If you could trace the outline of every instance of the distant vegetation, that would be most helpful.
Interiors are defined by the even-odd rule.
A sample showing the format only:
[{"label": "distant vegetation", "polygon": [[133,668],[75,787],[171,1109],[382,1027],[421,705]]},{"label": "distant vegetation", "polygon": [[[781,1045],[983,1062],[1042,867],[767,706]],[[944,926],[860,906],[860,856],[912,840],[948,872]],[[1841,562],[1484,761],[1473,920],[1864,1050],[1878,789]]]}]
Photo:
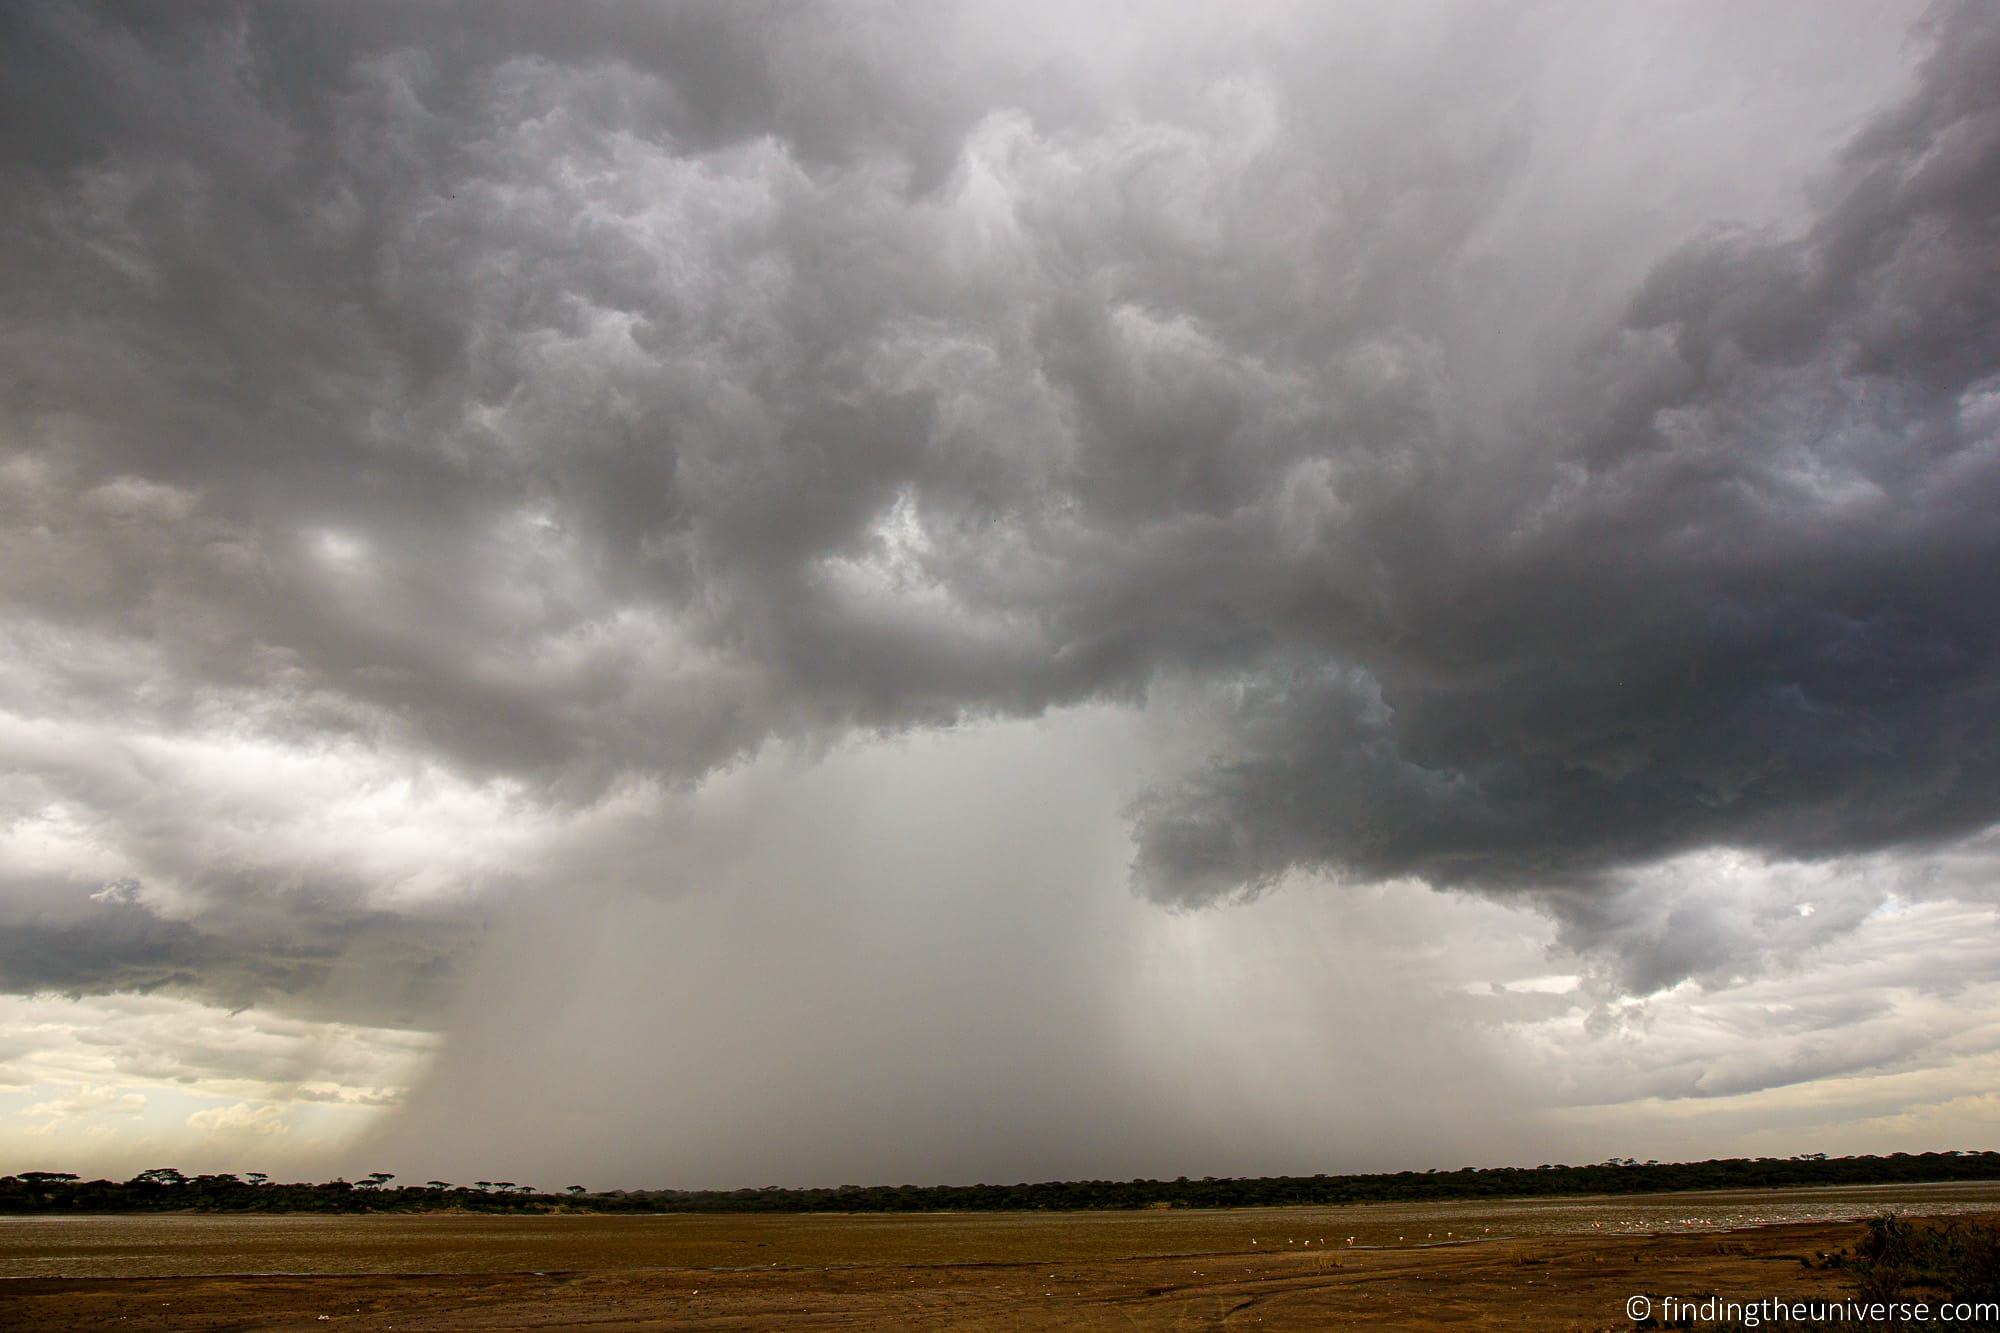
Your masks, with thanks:
[{"label": "distant vegetation", "polygon": [[389,1172],[322,1183],[276,1183],[260,1173],[196,1175],[159,1167],[122,1182],[81,1179],[72,1173],[33,1171],[0,1177],[0,1213],[175,1211],[286,1212],[366,1212],[454,1210],[499,1213],[566,1211],[621,1212],[858,1212],[1242,1207],[1660,1192],[1672,1190],[1890,1184],[2000,1179],[2000,1152],[1940,1152],[1883,1156],[1732,1159],[1667,1164],[1618,1159],[1594,1165],[1286,1177],[1054,1182],[995,1186],[842,1186],[835,1188],[587,1192],[576,1184],[551,1193],[512,1180],[397,1185]]}]

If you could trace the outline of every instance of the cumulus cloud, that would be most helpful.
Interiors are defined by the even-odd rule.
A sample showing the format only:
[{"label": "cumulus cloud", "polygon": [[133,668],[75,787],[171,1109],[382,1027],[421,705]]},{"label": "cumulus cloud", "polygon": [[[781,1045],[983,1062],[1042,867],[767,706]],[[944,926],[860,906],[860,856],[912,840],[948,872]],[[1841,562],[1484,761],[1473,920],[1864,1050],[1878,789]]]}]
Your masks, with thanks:
[{"label": "cumulus cloud", "polygon": [[58,1127],[59,1123],[73,1118],[101,1114],[136,1115],[145,1109],[148,1099],[142,1094],[84,1084],[78,1086],[74,1094],[61,1098],[29,1104],[18,1113],[23,1117],[44,1122],[34,1128],[39,1132],[48,1132]]},{"label": "cumulus cloud", "polygon": [[0,997],[0,1024],[8,1035],[0,1051],[0,1088],[19,1089],[40,1086],[199,1086],[222,1094],[275,1101],[303,1100],[378,1105],[394,1102],[402,1084],[423,1068],[436,1043],[430,1035],[394,1027],[367,1027],[257,1009],[229,1010],[170,995],[125,993],[73,998],[50,995]]},{"label": "cumulus cloud", "polygon": [[[309,1174],[325,1169],[329,1157],[398,1105],[428,1065],[438,1044],[433,1034],[396,1027],[374,1027],[264,1008],[227,1009],[161,991],[129,992],[76,997],[0,995],[0,1158],[17,1164],[59,1162],[62,1168],[125,1178],[138,1170],[172,1163],[191,1170],[283,1169]],[[238,1103],[249,1109],[232,1115],[220,1114]]]},{"label": "cumulus cloud", "polygon": [[185,1119],[187,1128],[207,1134],[282,1136],[290,1133],[290,1127],[284,1119],[280,1108],[273,1105],[239,1102],[228,1106],[212,1108],[192,1113]]}]

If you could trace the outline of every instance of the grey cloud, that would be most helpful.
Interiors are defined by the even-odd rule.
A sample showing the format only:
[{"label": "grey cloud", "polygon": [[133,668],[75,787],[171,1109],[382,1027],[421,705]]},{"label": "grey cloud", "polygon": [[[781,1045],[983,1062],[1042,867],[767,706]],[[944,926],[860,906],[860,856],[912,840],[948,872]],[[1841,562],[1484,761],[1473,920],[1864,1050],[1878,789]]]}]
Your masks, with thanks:
[{"label": "grey cloud", "polygon": [[1952,12],[1915,96],[1857,138],[1826,185],[1826,212],[1797,240],[1733,238],[1697,243],[1661,265],[1633,299],[1623,326],[1579,370],[1579,408],[1537,420],[1541,439],[1427,478],[1423,505],[1380,510],[1408,527],[1366,547],[1391,585],[1332,645],[1366,672],[1310,670],[1259,683],[1240,707],[1246,733],[1267,738],[1143,802],[1141,866],[1166,897],[1199,898],[1308,862],[1366,876],[1401,873],[1492,886],[1594,878],[1683,849],[1720,844],[1808,858],[1965,835],[1992,821],[1999,776],[1993,594],[1992,457],[2000,298],[1992,273],[2000,142],[1993,131],[2000,28],[1983,9]]},{"label": "grey cloud", "polygon": [[[1626,209],[1575,157],[1591,145],[1562,99],[1593,89],[1563,44],[1622,31],[1483,9],[1168,14],[1064,42],[1023,37],[1009,6],[811,11],[788,6],[256,8],[148,13],[30,4],[8,14],[1,212],[15,241],[0,281],[0,516],[17,716],[185,735],[230,723],[297,747],[350,744],[520,790],[537,809],[586,812],[628,783],[697,781],[765,744],[1153,697],[1168,682],[1211,697],[1227,743],[1209,766],[1154,785],[1134,809],[1138,883],[1160,901],[1191,905],[1266,885],[1293,868],[1544,893],[1579,944],[1620,936],[1584,888],[1669,854],[1720,844],[1807,858],[1970,833],[1995,816],[1993,492],[1995,20],[1978,7],[1945,10],[1915,90],[1832,161],[1810,216],[1720,237],[1742,177],[1662,154],[1657,207]],[[249,942],[262,912],[297,917],[301,933],[359,931],[365,874],[329,869],[323,913],[286,890],[286,854],[200,892],[200,930]],[[85,784],[115,846],[186,878],[214,809]],[[206,970],[193,942],[124,914],[151,976]],[[1837,115],[1775,110],[1765,165],[1797,173],[1785,115],[1821,134]],[[1813,48],[1820,84],[1844,78],[1870,44],[1857,7],[1852,48]],[[1697,71],[1708,48],[1685,40],[1655,58]],[[476,888],[528,883],[480,866]]]},{"label": "grey cloud", "polygon": [[33,886],[8,882],[6,900],[0,904],[0,992],[79,995],[107,992],[194,991],[233,1008],[275,1002],[304,1015],[402,1027],[433,1021],[455,957],[466,952],[479,933],[463,924],[414,921],[400,915],[341,907],[318,912],[288,903],[281,923],[269,921],[280,909],[269,904],[246,912],[242,901],[212,909],[205,924],[164,917],[142,902],[87,899],[71,884]]},{"label": "grey cloud", "polygon": [[[1896,1090],[1898,1074],[1918,1085],[1934,1077],[1954,1085],[1981,1085],[1969,1067],[1990,1056],[1991,1031],[1983,1018],[2000,971],[1990,948],[1992,911],[1982,906],[1934,904],[1913,908],[1897,909],[1818,934],[1809,946],[1774,931],[1763,939],[1784,955],[1761,975],[1729,984],[1685,986],[1640,1002],[1622,996],[1623,987],[1591,978],[1578,997],[1608,1000],[1586,1019],[1591,1040],[1580,1049],[1565,1050],[1556,1079],[1574,1105],[1606,1106],[1642,1097],[1676,1100],[1730,1098],[1809,1082],[1862,1076],[1867,1087],[1829,1095],[1829,1100],[1903,1098],[1893,1109],[1909,1107],[1909,1092]],[[1753,901],[1765,896],[1740,881],[1730,888]],[[1842,889],[1839,875],[1820,874],[1820,888]],[[1793,899],[1796,882],[1769,896]]]},{"label": "grey cloud", "polygon": [[57,990],[78,992],[121,989],[144,990],[198,980],[204,969],[223,961],[196,930],[184,923],[163,921],[142,906],[127,902],[88,903],[81,911],[19,915],[22,885],[10,885],[15,899],[0,947],[0,985],[11,991]]}]

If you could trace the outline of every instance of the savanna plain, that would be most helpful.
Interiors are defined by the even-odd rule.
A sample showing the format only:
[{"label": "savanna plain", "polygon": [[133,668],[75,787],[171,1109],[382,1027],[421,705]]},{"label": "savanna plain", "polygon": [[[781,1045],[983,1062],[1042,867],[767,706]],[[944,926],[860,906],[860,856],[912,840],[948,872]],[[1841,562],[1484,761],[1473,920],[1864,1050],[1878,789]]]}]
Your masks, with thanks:
[{"label": "savanna plain", "polygon": [[807,1327],[1100,1328],[1387,1328],[1628,1329],[1633,1295],[1836,1300],[1852,1294],[1851,1275],[1830,1257],[1855,1249],[1880,1214],[1991,1221],[2000,1211],[2000,1181],[1943,1185],[1693,1192],[1657,1196],[1228,1210],[862,1215],[649,1215],[81,1216],[0,1218],[0,1327],[11,1329],[595,1329]]}]

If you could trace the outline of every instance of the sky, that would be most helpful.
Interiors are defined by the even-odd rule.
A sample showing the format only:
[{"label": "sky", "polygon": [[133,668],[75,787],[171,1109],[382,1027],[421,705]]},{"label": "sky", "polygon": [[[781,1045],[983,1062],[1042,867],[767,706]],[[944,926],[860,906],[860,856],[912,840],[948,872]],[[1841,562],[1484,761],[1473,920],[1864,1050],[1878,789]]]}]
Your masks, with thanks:
[{"label": "sky", "polygon": [[0,1169],[223,1170],[679,1187],[1215,1175],[2000,1147],[2000,10],[1979,3],[1245,3],[79,4],[26,0],[0,13]]}]

